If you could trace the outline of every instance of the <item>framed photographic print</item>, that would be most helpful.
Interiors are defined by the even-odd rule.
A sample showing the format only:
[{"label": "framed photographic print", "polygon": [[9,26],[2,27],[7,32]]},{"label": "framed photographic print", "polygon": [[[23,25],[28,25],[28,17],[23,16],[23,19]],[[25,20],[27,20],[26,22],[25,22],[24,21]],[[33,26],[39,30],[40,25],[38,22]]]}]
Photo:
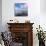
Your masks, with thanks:
[{"label": "framed photographic print", "polygon": [[15,10],[14,8],[15,12],[15,16],[28,16],[28,7],[27,3],[15,3]]}]

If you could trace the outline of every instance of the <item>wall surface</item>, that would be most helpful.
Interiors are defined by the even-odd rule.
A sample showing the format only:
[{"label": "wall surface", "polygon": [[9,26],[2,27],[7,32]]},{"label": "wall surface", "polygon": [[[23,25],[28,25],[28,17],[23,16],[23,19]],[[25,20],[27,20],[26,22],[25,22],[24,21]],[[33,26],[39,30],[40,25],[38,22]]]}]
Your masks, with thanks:
[{"label": "wall surface", "polygon": [[[46,18],[46,14],[44,12],[46,11],[42,12],[44,9],[42,11],[42,9],[44,6],[45,5],[42,6],[43,3],[44,5],[43,1],[44,0],[39,1],[41,0],[2,0],[2,19],[3,31],[7,31],[8,29],[8,27],[7,22],[12,19],[13,19],[15,23],[16,19],[20,21],[18,22],[24,23],[26,19],[27,20],[30,20],[31,23],[34,23],[33,28],[33,44],[34,46],[38,46],[38,40],[36,36],[36,27],[38,27],[39,23],[43,28],[45,30],[46,30],[45,26],[46,28],[46,20],[45,22]],[[14,16],[14,4],[17,2],[26,2],[28,5],[28,16],[26,17],[18,17]]]},{"label": "wall surface", "polygon": [[0,31],[2,31],[2,0],[0,0]]},{"label": "wall surface", "polygon": [[44,31],[46,31],[46,20],[45,22],[46,18],[46,0],[40,0],[40,25],[42,26]]},{"label": "wall surface", "polygon": [[[40,21],[40,16],[39,18],[40,14],[40,0],[39,1],[35,0],[36,1],[32,0],[26,0],[28,1],[24,0],[26,1],[21,0],[17,1],[19,0],[14,1],[16,0],[3,0],[2,3],[2,22],[4,26],[7,25],[6,24],[10,19],[14,19],[15,21],[15,19],[19,20],[19,22],[25,22],[25,20],[29,20],[34,23],[36,23],[36,26]],[[14,4],[17,2],[26,2],[28,5],[28,16],[26,17],[18,17],[14,16]],[[4,27],[5,31],[7,29]],[[29,2],[30,2],[30,3],[29,4]],[[20,21],[20,20],[21,20],[22,21]]]},{"label": "wall surface", "polygon": [[40,6],[41,12],[46,13],[46,0],[40,0]]}]

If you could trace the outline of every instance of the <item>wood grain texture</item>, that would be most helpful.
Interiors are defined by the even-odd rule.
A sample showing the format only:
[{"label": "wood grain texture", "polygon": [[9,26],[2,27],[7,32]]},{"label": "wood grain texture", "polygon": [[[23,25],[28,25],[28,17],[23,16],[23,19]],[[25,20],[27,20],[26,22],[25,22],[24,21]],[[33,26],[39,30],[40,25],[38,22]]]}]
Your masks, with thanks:
[{"label": "wood grain texture", "polygon": [[[9,27],[9,31],[13,32],[11,33],[21,32],[25,32],[26,34],[26,31],[28,36],[27,39],[27,45],[25,44],[24,46],[33,46],[33,30],[31,29],[33,29],[32,25],[34,24],[32,23],[6,23],[9,25],[8,29]],[[15,35],[14,33],[14,37],[15,39]]]}]

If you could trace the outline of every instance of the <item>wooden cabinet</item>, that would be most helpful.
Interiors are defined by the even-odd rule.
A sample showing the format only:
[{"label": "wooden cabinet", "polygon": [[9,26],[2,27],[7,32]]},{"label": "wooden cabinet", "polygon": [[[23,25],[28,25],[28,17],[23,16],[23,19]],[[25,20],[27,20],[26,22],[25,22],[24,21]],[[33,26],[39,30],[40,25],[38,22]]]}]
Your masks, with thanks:
[{"label": "wooden cabinet", "polygon": [[11,31],[12,35],[13,42],[14,41],[18,43],[22,43],[23,45],[21,46],[33,46],[33,30],[31,29],[33,29],[32,25],[34,24],[32,23],[6,23],[9,25],[8,29],[9,27],[9,31]]}]

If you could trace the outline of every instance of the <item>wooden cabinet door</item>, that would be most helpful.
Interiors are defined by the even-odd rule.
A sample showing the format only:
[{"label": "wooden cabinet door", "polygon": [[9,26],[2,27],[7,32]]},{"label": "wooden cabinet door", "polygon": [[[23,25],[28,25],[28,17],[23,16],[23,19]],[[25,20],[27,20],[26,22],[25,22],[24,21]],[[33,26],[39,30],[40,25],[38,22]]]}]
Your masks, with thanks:
[{"label": "wooden cabinet door", "polygon": [[12,38],[14,42],[18,43],[22,43],[23,45],[21,46],[33,46],[33,34],[32,27],[33,23],[8,23],[9,26],[10,24],[9,28],[9,32],[10,30],[12,34]]}]

